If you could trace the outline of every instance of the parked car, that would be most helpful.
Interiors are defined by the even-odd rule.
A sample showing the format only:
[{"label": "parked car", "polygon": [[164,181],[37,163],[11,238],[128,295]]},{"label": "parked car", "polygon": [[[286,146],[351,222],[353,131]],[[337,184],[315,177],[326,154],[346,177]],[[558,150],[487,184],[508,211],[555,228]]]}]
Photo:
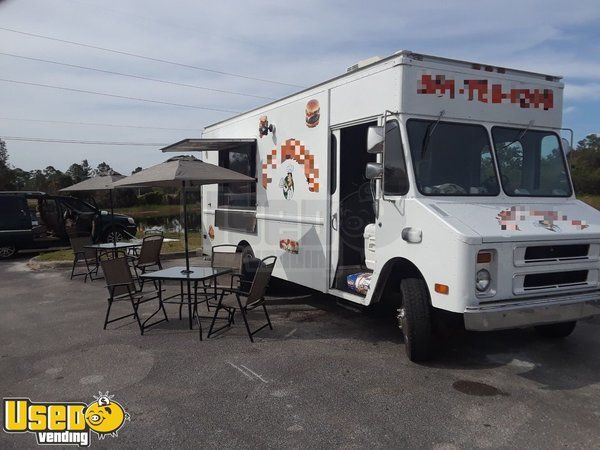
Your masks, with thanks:
[{"label": "parked car", "polygon": [[133,218],[125,215],[114,214],[114,224],[109,213],[79,199],[73,197],[49,195],[42,192],[18,191],[14,192],[0,192],[0,259],[12,257],[20,250],[27,249],[44,249],[54,247],[61,247],[69,245],[69,236],[84,235],[91,235],[95,241],[109,242],[115,240],[123,240],[135,235],[137,227]]}]

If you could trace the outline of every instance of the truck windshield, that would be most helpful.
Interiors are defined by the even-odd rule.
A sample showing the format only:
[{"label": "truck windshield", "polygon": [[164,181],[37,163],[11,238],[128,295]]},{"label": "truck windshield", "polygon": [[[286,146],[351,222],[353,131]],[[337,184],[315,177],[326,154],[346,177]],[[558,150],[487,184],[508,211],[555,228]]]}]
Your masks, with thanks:
[{"label": "truck windshield", "polygon": [[499,194],[499,186],[492,157],[491,148],[487,131],[483,126],[477,125],[446,122],[440,122],[433,128],[435,121],[411,119],[407,123],[408,135],[418,189],[422,194],[440,196],[494,196]]},{"label": "truck windshield", "polygon": [[503,189],[508,196],[526,196],[567,197],[571,196],[571,188],[567,173],[564,154],[561,149],[558,137],[555,133],[529,130],[523,134],[524,129],[493,127],[492,133]]}]

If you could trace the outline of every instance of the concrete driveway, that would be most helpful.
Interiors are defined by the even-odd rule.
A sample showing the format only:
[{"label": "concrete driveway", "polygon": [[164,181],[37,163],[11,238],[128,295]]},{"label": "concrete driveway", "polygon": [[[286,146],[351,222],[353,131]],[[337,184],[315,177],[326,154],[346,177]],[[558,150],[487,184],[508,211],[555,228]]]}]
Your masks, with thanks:
[{"label": "concrete driveway", "polygon": [[[155,448],[180,447],[249,448],[388,447],[462,448],[466,447],[597,448],[600,438],[600,319],[581,322],[571,337],[561,341],[542,340],[531,330],[484,333],[454,333],[440,345],[436,362],[426,365],[411,364],[405,356],[400,333],[379,318],[342,309],[332,299],[306,296],[287,286],[286,298],[274,299],[270,308],[275,331],[263,330],[253,345],[249,342],[240,318],[232,329],[220,337],[199,342],[197,332],[186,329],[187,321],[178,321],[175,306],[168,307],[170,322],[159,325],[142,336],[132,321],[102,329],[107,293],[102,280],[84,284],[81,278],[69,282],[67,270],[32,272],[25,266],[26,258],[0,263],[0,395],[28,397],[33,401],[93,401],[92,395],[109,390],[132,416],[116,438],[108,437],[101,442],[93,434],[92,447]],[[35,436],[1,434],[0,448],[35,447]],[[255,312],[255,326],[261,317]]]}]

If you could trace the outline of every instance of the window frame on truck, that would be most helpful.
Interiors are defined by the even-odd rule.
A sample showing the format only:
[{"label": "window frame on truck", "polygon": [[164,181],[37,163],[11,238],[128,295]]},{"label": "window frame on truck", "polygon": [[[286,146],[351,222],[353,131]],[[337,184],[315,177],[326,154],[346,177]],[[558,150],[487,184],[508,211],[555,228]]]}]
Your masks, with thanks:
[{"label": "window frame on truck", "polygon": [[483,197],[497,197],[503,192],[502,189],[498,171],[496,157],[489,130],[482,124],[457,121],[439,121],[436,126],[444,126],[448,125],[475,128],[477,128],[483,131],[482,138],[485,136],[490,157],[489,161],[493,170],[496,191],[489,193],[473,193],[469,192],[461,193],[454,192],[450,193],[443,193],[435,192],[427,193],[422,189],[418,169],[418,164],[422,159],[416,160],[415,155],[415,151],[422,151],[423,143],[416,148],[413,144],[413,137],[410,131],[410,127],[411,123],[418,122],[433,124],[437,123],[435,119],[409,118],[405,124],[409,146],[409,151],[412,163],[416,186],[419,193],[428,197],[472,197],[476,198]]},{"label": "window frame on truck", "polygon": [[[382,184],[384,196],[402,196],[407,194],[410,189],[410,182],[408,176],[408,172],[402,139],[402,132],[400,122],[396,119],[390,119],[385,124],[385,147],[383,155],[383,163],[384,171]],[[395,148],[390,148],[390,137],[387,133],[393,133],[395,129],[397,132],[397,143]],[[392,173],[392,171],[403,171],[403,177],[399,178],[397,173]],[[400,185],[400,180],[405,182],[404,186]]]},{"label": "window frame on truck", "polygon": [[[568,160],[563,150],[560,137],[556,132],[549,130],[529,129],[522,127],[496,125],[491,128],[490,132],[494,149],[494,153],[497,163],[498,169],[500,176],[500,184],[505,195],[515,198],[524,197],[549,198],[569,198],[573,196],[574,192],[570,171],[568,169]],[[509,146],[516,144],[520,144],[521,148],[524,148],[520,140],[529,134],[542,134],[546,135],[540,141],[540,156],[541,154],[541,141],[548,136],[552,136],[556,139],[562,162],[562,169],[564,172],[569,191],[565,195],[535,194],[531,193],[521,194],[509,193],[502,178],[507,176],[502,174],[502,169],[500,157],[497,151],[505,149],[503,147],[497,148],[496,144],[495,133],[501,130],[510,130],[515,132],[517,137],[525,130],[524,134],[519,140],[512,142]],[[521,174],[524,168],[521,167]]]},{"label": "window frame on truck", "polygon": [[[245,183],[222,183],[218,185],[217,205],[218,209],[230,209],[239,210],[256,211],[257,203],[257,192],[256,181]],[[218,165],[254,178],[256,178],[256,170],[257,164],[256,160],[257,150],[255,143],[244,143],[236,147],[218,151]],[[247,170],[243,171],[230,167],[230,153],[247,154],[248,161]],[[249,191],[245,195],[246,200],[244,205],[240,205],[232,204],[231,195],[232,186],[234,190],[246,187]]]}]

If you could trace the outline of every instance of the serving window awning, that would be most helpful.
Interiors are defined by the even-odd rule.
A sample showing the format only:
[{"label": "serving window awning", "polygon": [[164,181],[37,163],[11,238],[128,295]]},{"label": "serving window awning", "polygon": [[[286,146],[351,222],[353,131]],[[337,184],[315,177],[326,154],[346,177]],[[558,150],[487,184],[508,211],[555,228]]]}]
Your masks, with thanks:
[{"label": "serving window awning", "polygon": [[255,144],[257,139],[251,138],[242,138],[236,139],[220,138],[212,139],[192,138],[188,138],[160,149],[164,152],[175,152],[198,151],[225,151],[237,148],[245,144]]}]

